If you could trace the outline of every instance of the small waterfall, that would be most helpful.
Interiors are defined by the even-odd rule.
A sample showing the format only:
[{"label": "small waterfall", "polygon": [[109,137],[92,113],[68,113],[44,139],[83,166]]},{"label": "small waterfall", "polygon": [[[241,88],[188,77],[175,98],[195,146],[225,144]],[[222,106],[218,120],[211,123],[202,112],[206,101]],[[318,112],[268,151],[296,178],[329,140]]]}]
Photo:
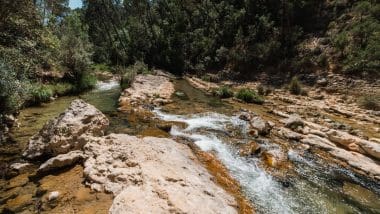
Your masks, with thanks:
[{"label": "small waterfall", "polygon": [[[292,177],[292,183],[289,188],[285,188],[282,183],[278,181],[265,171],[259,167],[260,158],[248,158],[240,156],[236,147],[233,142],[245,143],[247,135],[248,123],[239,119],[238,117],[232,117],[216,113],[205,113],[189,115],[176,115],[165,113],[156,108],[154,112],[161,120],[187,123],[187,127],[182,129],[174,125],[171,130],[171,135],[176,136],[183,137],[193,141],[202,151],[213,151],[221,162],[227,167],[233,177],[240,183],[247,198],[251,200],[256,209],[257,213],[277,213],[281,214],[292,213],[333,213],[358,212],[358,210],[342,200],[336,200],[341,197],[337,191],[329,186],[329,181],[321,177],[318,167],[314,164],[312,160],[308,160],[299,155],[297,151],[291,150],[287,153],[290,160],[297,164],[299,163],[303,166],[296,169],[301,177]],[[281,152],[278,144],[270,143],[261,146],[264,148],[268,148],[273,152]],[[229,132],[240,133],[231,138],[229,133]],[[321,167],[326,167],[321,171],[327,171],[326,165]]]},{"label": "small waterfall", "polygon": [[[204,151],[212,151],[216,152],[217,156],[230,171],[232,176],[239,181],[249,198],[254,201],[256,206],[264,213],[293,213],[291,207],[294,202],[289,201],[282,189],[281,185],[272,179],[272,177],[267,174],[257,166],[255,160],[248,160],[236,154],[236,152],[233,147],[222,141],[212,130],[217,131],[224,130],[226,125],[233,126],[243,130],[247,128],[247,123],[235,117],[230,117],[215,113],[210,113],[198,114],[190,116],[185,116],[165,114],[159,110],[155,110],[156,115],[163,120],[170,121],[184,122],[189,126],[185,129],[181,129],[177,127],[172,127],[171,134],[174,136],[184,137],[193,141],[198,147]],[[204,132],[205,128],[210,131]]]},{"label": "small waterfall", "polygon": [[99,81],[96,86],[96,90],[103,91],[105,91],[113,89],[120,87],[119,84],[120,83],[116,80],[113,79],[109,81]]}]

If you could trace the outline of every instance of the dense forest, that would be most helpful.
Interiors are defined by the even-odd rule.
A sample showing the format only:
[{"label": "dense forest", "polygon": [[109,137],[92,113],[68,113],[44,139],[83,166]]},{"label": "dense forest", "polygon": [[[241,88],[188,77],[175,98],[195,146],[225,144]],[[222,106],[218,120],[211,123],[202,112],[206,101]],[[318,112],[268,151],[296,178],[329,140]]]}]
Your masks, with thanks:
[{"label": "dense forest", "polygon": [[380,3],[376,0],[259,0],[149,0],[85,0],[81,9],[71,10],[68,6],[68,0],[0,0],[0,112],[11,113],[23,106],[47,101],[53,96],[80,92],[95,86],[96,80],[92,72],[97,69],[109,69],[117,72],[130,65],[140,61],[151,67],[161,68],[177,74],[190,73],[201,75],[206,72],[216,73],[222,78],[231,78],[242,79],[253,78],[258,72],[267,72],[273,74],[295,74],[303,72],[330,71],[350,75],[370,77],[378,77],[380,67]]}]

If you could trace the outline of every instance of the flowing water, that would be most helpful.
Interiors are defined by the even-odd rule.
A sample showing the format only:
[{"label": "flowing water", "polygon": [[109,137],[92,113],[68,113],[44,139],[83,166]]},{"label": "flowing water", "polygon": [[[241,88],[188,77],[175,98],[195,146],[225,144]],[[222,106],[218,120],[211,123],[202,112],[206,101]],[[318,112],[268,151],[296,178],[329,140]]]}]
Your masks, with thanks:
[{"label": "flowing water", "polygon": [[[246,197],[250,200],[256,209],[257,213],[380,213],[379,196],[380,188],[378,184],[368,184],[365,179],[361,178],[346,170],[332,164],[328,164],[311,153],[306,153],[293,145],[285,149],[273,139],[263,140],[261,144],[262,149],[279,156],[284,156],[292,165],[291,169],[287,169],[284,176],[278,176],[266,167],[260,156],[243,157],[239,155],[239,148],[252,140],[247,133],[249,124],[235,116],[238,109],[215,98],[211,97],[192,87],[185,80],[176,80],[175,84],[176,88],[180,93],[173,97],[174,103],[167,105],[161,109],[154,109],[153,112],[156,118],[151,117],[132,121],[131,117],[117,111],[117,102],[120,90],[116,81],[100,83],[96,89],[79,96],[81,98],[92,104],[108,116],[110,123],[109,132],[136,134],[143,132],[147,135],[153,135],[157,136],[157,132],[149,131],[143,131],[156,129],[155,124],[158,120],[180,122],[188,125],[184,127],[173,126],[169,134],[176,138],[182,138],[193,141],[201,150],[214,153],[219,160],[224,164],[231,174],[240,184]],[[20,127],[13,130],[13,136],[20,148],[25,148],[28,139],[40,130],[45,122],[61,113],[75,97],[62,97],[51,103],[45,104],[39,107],[28,108],[22,111],[19,117]],[[374,191],[370,191],[356,184],[362,184]],[[8,158],[10,160],[16,159],[17,155]]]}]

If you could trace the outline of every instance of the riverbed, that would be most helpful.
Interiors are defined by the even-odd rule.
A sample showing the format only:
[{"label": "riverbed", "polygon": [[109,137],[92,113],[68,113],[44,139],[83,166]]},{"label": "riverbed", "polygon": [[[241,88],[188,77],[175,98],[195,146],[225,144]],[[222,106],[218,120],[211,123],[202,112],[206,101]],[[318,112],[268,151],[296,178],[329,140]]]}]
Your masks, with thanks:
[{"label": "riverbed", "polygon": [[[120,90],[117,81],[101,82],[96,89],[79,96],[102,111],[110,120],[110,126],[107,133],[123,133],[144,136],[171,137],[180,141],[190,141],[197,145],[202,151],[213,153],[224,165],[228,170],[231,176],[236,179],[242,188],[243,195],[248,199],[258,213],[380,213],[379,184],[371,182],[360,176],[333,163],[327,162],[316,154],[302,149],[295,142],[279,140],[273,135],[259,141],[262,149],[281,159],[286,163],[277,167],[272,167],[262,155],[241,156],[239,152],[240,148],[254,139],[248,133],[248,124],[236,115],[243,108],[250,109],[264,118],[276,120],[272,115],[266,113],[262,106],[243,104],[235,105],[205,94],[201,91],[192,87],[186,80],[174,80],[176,91],[181,93],[173,94],[173,102],[161,108],[149,108],[151,113],[144,115],[129,115],[117,111]],[[70,102],[79,97],[72,96],[59,98],[52,102],[38,107],[33,107],[22,110],[18,120],[19,126],[13,129],[11,133],[15,142],[9,146],[13,152],[1,155],[1,162],[11,163],[20,160],[22,151],[26,146],[29,138],[40,130],[47,121],[57,116],[69,106]],[[37,192],[41,185],[53,181],[55,177],[46,177],[30,181],[23,185],[28,188],[20,194],[31,194],[33,203],[28,204],[27,212],[36,212],[36,204],[41,197]],[[159,121],[172,121],[186,124],[187,126],[173,126],[169,134],[156,127]],[[96,198],[103,198],[102,211],[111,199],[106,195],[100,195]],[[5,200],[0,200],[0,207],[8,201],[18,197],[18,193]],[[0,195],[6,195],[10,190],[2,187]],[[85,206],[76,205],[73,209],[86,209]],[[87,192],[86,188],[81,185],[81,192]],[[94,200],[90,203],[97,208]],[[81,168],[75,168],[76,172],[80,172]],[[70,174],[70,170],[61,173]],[[32,169],[29,173],[34,174]],[[5,179],[0,182],[5,183]]]}]

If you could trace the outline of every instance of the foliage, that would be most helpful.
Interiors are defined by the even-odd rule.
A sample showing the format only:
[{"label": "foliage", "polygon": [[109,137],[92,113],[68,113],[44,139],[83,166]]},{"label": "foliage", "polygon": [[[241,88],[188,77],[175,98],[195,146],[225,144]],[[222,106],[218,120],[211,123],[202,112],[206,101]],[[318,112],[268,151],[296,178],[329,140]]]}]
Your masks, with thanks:
[{"label": "foliage", "polygon": [[214,93],[215,96],[219,96],[218,97],[223,99],[224,98],[229,98],[234,96],[234,93],[230,87],[226,86],[222,86],[218,88]]},{"label": "foliage", "polygon": [[245,88],[243,88],[238,91],[235,96],[236,98],[248,103],[264,104],[264,99],[260,96],[253,90]]},{"label": "foliage", "polygon": [[50,87],[40,84],[36,83],[31,85],[30,94],[29,102],[30,102],[33,104],[39,104],[41,103],[50,101],[50,99],[53,95],[53,91]]},{"label": "foliage", "polygon": [[375,95],[377,94],[373,95],[368,95],[362,96],[359,100],[359,105],[364,108],[370,110],[380,111],[380,96],[379,94]]},{"label": "foliage", "polygon": [[120,85],[122,89],[124,89],[130,87],[135,78],[138,74],[144,74],[142,75],[148,74],[152,73],[151,72],[146,64],[140,61],[136,61],[133,65],[126,67],[128,68],[122,69],[121,70],[121,75]]},{"label": "foliage", "polygon": [[181,1],[177,0],[137,1],[128,0],[120,2],[112,1],[93,0],[85,2],[85,20],[89,27],[89,36],[95,47],[94,62],[111,62],[117,65],[133,64],[137,60],[142,60],[150,65],[161,67],[176,73],[181,73],[185,71],[194,71],[203,72],[216,69],[225,68],[232,69],[242,74],[247,73],[251,70],[260,70],[265,66],[280,62],[281,58],[289,58],[294,56],[294,48],[305,29],[309,30],[313,27],[320,29],[319,11],[322,5],[321,1],[317,0],[290,1],[286,0],[279,4],[269,1],[256,2],[252,1]]},{"label": "foliage", "polygon": [[264,84],[259,84],[256,89],[259,95],[262,96],[266,96],[272,93],[273,89],[270,87],[262,85]]},{"label": "foliage", "polygon": [[110,71],[111,69],[109,65],[102,63],[98,63],[100,64],[94,64],[91,66],[92,70],[98,71],[102,71],[102,72],[106,71]]},{"label": "foliage", "polygon": [[338,21],[342,20],[341,26],[337,26],[341,29],[338,33],[332,35],[334,47],[340,52],[341,56],[339,62],[343,64],[343,71],[349,74],[359,74],[364,73],[368,75],[379,75],[380,61],[380,18],[378,15],[380,4],[365,0],[363,0],[355,3],[350,12],[352,13],[352,18],[347,21],[346,14],[342,14]]},{"label": "foliage", "polygon": [[24,104],[24,100],[26,99],[28,90],[26,82],[19,80],[15,71],[4,62],[0,59],[0,98],[1,102],[0,103],[0,113],[12,113],[16,111]]},{"label": "foliage", "polygon": [[132,70],[127,70],[129,71],[125,72],[121,78],[120,83],[120,85],[123,90],[130,87],[135,78],[137,74],[136,72]]},{"label": "foliage", "polygon": [[75,92],[80,92],[95,88],[97,81],[97,79],[95,75],[90,73],[85,73],[81,75],[77,81],[77,83],[75,86]]},{"label": "foliage", "polygon": [[258,94],[261,96],[265,95],[265,89],[263,85],[261,84],[259,84],[256,89],[257,89]]},{"label": "foliage", "polygon": [[60,58],[62,66],[64,66],[67,70],[66,79],[76,85],[77,90],[84,90],[92,88],[96,84],[96,80],[92,74],[89,74],[91,61],[91,44],[89,43],[85,25],[83,25],[80,19],[80,14],[75,11],[69,15],[65,18],[65,22],[62,31]]},{"label": "foliage", "polygon": [[51,89],[53,93],[53,95],[62,96],[67,95],[74,92],[75,90],[73,89],[75,89],[73,85],[69,83],[58,83],[54,84],[50,84],[46,86]]},{"label": "foliage", "polygon": [[302,91],[302,86],[300,82],[297,77],[293,77],[289,85],[289,89],[290,93],[296,95],[300,95]]}]

